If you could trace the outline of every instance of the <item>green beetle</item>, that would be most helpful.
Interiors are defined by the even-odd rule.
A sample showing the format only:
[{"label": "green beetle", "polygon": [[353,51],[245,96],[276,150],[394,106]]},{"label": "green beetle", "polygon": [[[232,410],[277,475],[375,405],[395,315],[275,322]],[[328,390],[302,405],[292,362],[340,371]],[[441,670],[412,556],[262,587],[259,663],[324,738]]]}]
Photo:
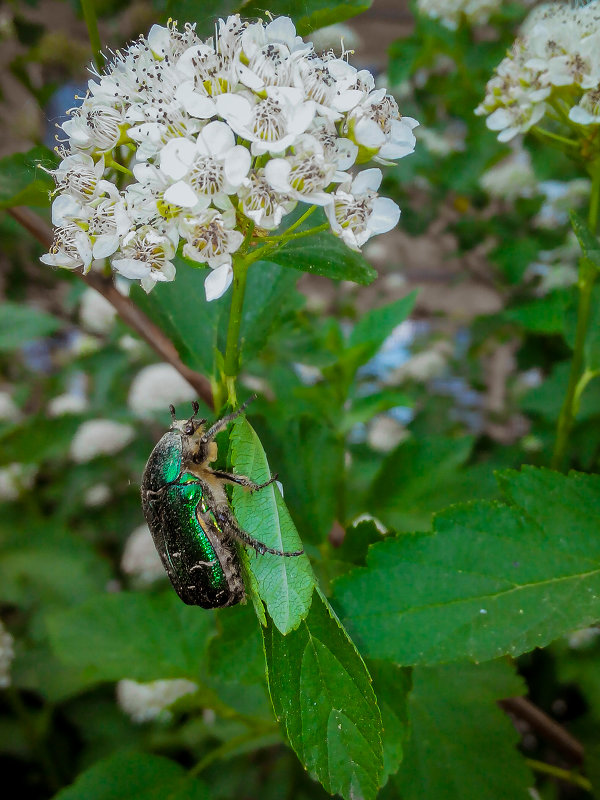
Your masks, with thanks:
[{"label": "green beetle", "polygon": [[260,554],[269,553],[286,557],[300,556],[304,551],[285,552],[268,547],[248,534],[240,528],[230,506],[224,487],[227,483],[239,485],[251,491],[257,491],[271,484],[277,476],[262,484],[257,484],[248,477],[213,469],[209,465],[217,459],[215,436],[245,410],[246,403],[205,430],[206,419],[196,419],[199,409],[198,402],[193,402],[193,416],[186,420],[175,420],[175,409],[171,405],[172,424],[153,449],[143,472],[141,490],[143,511],[157,550],[173,586],[181,599],[187,604],[210,608],[231,606],[242,601],[245,595],[240,563],[235,544],[235,539],[251,546]]}]

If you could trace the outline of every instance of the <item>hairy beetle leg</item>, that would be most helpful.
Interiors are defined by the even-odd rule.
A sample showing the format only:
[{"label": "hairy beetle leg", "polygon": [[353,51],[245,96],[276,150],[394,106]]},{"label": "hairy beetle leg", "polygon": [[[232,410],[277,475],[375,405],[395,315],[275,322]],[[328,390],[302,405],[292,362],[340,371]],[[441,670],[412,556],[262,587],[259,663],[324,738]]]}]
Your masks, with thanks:
[{"label": "hairy beetle leg", "polygon": [[234,484],[239,485],[253,492],[260,490],[274,483],[278,478],[278,474],[273,475],[269,480],[261,484],[258,484],[248,477],[243,475],[235,474],[219,470],[211,470],[211,474],[221,480]]},{"label": "hairy beetle leg", "polygon": [[303,554],[305,550],[287,552],[268,547],[267,545],[251,536],[240,528],[229,507],[223,506],[219,506],[215,511],[215,515],[217,520],[224,530],[242,542],[252,547],[255,551],[261,555],[265,553],[286,557],[295,557]]}]

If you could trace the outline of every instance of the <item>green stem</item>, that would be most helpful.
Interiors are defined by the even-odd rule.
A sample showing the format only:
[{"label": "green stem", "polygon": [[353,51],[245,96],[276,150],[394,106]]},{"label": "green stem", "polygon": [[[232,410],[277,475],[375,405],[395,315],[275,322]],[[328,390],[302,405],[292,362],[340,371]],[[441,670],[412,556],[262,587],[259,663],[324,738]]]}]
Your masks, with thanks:
[{"label": "green stem", "polygon": [[209,753],[194,766],[189,770],[188,775],[195,776],[199,774],[211,764],[235,751],[239,747],[256,739],[258,735],[263,735],[268,732],[276,733],[278,729],[273,726],[263,732],[258,732],[254,729],[234,737],[213,750]]},{"label": "green stem", "polygon": [[551,776],[567,782],[579,787],[589,792],[592,792],[592,785],[590,781],[583,776],[568,770],[564,769],[533,759],[525,759],[526,763],[533,771]]},{"label": "green stem", "polygon": [[294,230],[298,227],[316,210],[317,206],[313,205],[290,226],[287,230],[288,233]]},{"label": "green stem", "polygon": [[100,72],[104,67],[104,58],[102,54],[102,46],[98,28],[97,19],[94,4],[94,0],[81,0],[82,9],[88,32],[90,42],[93,52],[93,56],[96,67]]},{"label": "green stem", "polygon": [[228,325],[224,363],[224,369],[228,403],[232,405],[237,405],[237,400],[235,386],[235,380],[239,371],[239,340],[246,283],[248,269],[251,262],[242,256],[234,257],[233,262],[234,277],[233,281],[231,305]]},{"label": "green stem", "polygon": [[307,230],[292,234],[288,236],[288,230],[280,236],[274,237],[270,237],[264,245],[258,249],[250,252],[247,257],[249,263],[263,258],[273,252],[273,250],[282,248],[290,240],[301,238],[325,231],[329,228],[329,223],[323,223],[323,224]]},{"label": "green stem", "polygon": [[540,127],[536,126],[533,130],[541,135],[558,142],[566,146],[573,147],[578,147],[579,143],[578,142],[546,130]]},{"label": "green stem", "polygon": [[[579,293],[575,342],[566,396],[559,416],[556,443],[551,463],[552,469],[561,470],[564,459],[569,437],[577,411],[581,395],[585,385],[580,386],[581,374],[584,366],[585,344],[591,314],[592,294],[597,271],[595,265],[583,255],[579,262],[579,272],[578,285]],[[600,204],[600,168],[596,168],[593,174],[589,214],[589,228],[594,235],[597,227]]]}]

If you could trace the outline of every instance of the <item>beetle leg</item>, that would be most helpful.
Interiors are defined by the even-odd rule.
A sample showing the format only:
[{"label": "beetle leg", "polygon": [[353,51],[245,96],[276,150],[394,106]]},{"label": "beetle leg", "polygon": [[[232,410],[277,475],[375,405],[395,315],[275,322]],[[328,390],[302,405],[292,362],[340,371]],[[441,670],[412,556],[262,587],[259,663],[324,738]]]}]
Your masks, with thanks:
[{"label": "beetle leg", "polygon": [[225,472],[225,471],[211,469],[210,472],[213,476],[225,482],[238,485],[250,490],[250,492],[255,492],[268,486],[275,482],[278,478],[278,474],[273,475],[269,480],[261,484],[258,484],[248,477],[243,475]]},{"label": "beetle leg", "polygon": [[214,511],[218,523],[222,526],[223,530],[240,541],[250,546],[259,554],[269,553],[280,556],[289,557],[301,556],[305,550],[287,552],[268,547],[267,545],[251,536],[240,528],[231,510],[228,506],[220,505]]},{"label": "beetle leg", "polygon": [[220,432],[226,428],[229,424],[231,422],[244,412],[245,408],[257,397],[253,395],[235,411],[218,420],[203,434],[202,439],[205,442],[211,441]]}]

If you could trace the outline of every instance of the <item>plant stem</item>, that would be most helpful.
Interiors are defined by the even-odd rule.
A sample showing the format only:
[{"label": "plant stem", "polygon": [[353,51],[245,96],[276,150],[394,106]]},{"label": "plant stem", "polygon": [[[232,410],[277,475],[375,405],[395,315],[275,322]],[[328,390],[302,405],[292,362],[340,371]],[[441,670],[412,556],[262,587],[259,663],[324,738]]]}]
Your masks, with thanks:
[{"label": "plant stem", "polygon": [[544,762],[532,759],[526,759],[527,765],[536,772],[541,773],[560,779],[585,790],[591,792],[593,787],[590,781],[585,777],[574,772],[551,765]]},{"label": "plant stem", "polygon": [[99,72],[104,68],[104,58],[102,54],[102,46],[98,29],[97,19],[94,4],[94,0],[81,0],[82,9],[88,32],[89,38],[93,53],[94,62]]},{"label": "plant stem", "polygon": [[317,206],[313,205],[291,225],[287,230],[288,233],[291,232],[301,225],[312,213],[316,210]]},{"label": "plant stem", "polygon": [[243,257],[233,257],[233,269],[234,273],[229,321],[228,325],[224,366],[225,379],[227,392],[227,401],[232,405],[237,405],[237,400],[235,386],[235,380],[239,371],[239,340],[246,283],[248,269],[251,263]]},{"label": "plant stem", "polygon": [[189,770],[188,775],[192,776],[196,776],[201,773],[204,769],[214,762],[225,757],[236,750],[237,748],[255,740],[260,735],[265,735],[265,733],[277,733],[278,729],[273,726],[263,732],[253,729],[247,732],[232,738],[210,752],[193,767]]},{"label": "plant stem", "polygon": [[[587,257],[581,256],[579,263],[579,272],[578,285],[579,293],[577,317],[576,335],[567,391],[558,422],[556,443],[551,463],[552,469],[561,470],[570,434],[585,383],[580,388],[580,377],[584,366],[585,342],[590,319],[593,289],[597,271],[596,267]],[[600,168],[596,167],[593,174],[588,224],[591,232],[595,235],[600,207]]]}]

